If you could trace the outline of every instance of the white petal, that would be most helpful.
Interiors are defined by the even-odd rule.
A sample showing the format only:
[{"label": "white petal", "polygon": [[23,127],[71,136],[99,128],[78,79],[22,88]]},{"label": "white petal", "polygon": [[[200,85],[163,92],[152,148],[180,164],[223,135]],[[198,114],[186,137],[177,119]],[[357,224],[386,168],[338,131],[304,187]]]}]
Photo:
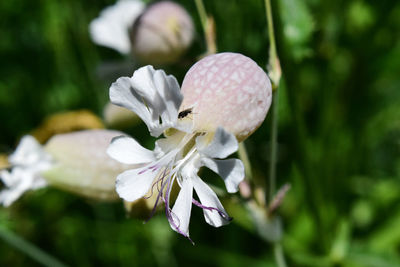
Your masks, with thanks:
[{"label": "white petal", "polygon": [[51,157],[32,136],[24,136],[20,142],[14,153],[10,155],[9,160],[12,165],[12,169],[10,172],[6,171],[0,172],[0,178],[6,187],[0,192],[0,203],[6,206],[11,205],[16,200],[25,192],[29,190],[40,188],[48,184],[41,175],[42,172],[49,169],[53,165]]},{"label": "white petal", "polygon": [[38,143],[34,137],[27,135],[22,138],[18,146],[14,152],[9,157],[9,161],[14,168],[15,166],[20,167],[27,171],[34,173],[38,173],[42,171],[46,170],[50,168],[52,164],[52,158],[50,154],[44,150],[42,146]]},{"label": "white petal", "polygon": [[181,183],[181,189],[179,194],[175,202],[174,206],[172,210],[172,218],[174,225],[172,225],[170,221],[171,228],[179,233],[180,232],[189,237],[189,225],[191,212],[193,193],[193,185],[191,179],[184,179]]},{"label": "white petal", "polygon": [[[225,214],[227,214],[217,196],[207,184],[202,181],[199,177],[195,176],[196,177],[192,177],[193,185],[202,205],[212,208],[217,209]],[[207,223],[215,227],[219,227],[230,222],[223,217],[215,210],[209,210],[203,208],[204,216]]]},{"label": "white petal", "polygon": [[15,151],[9,156],[9,160],[11,165],[26,166],[32,165],[44,160],[49,160],[50,156],[44,151],[42,147],[33,136],[27,135],[22,138]]},{"label": "white petal", "polygon": [[[131,80],[134,88],[143,98],[152,115],[153,123],[153,128],[148,130],[155,132],[157,137],[164,129],[174,126],[176,124],[178,115],[178,110],[183,99],[183,95],[181,94],[179,85],[175,78],[171,75],[166,75],[164,71],[160,70],[156,70],[151,66],[147,66],[139,69],[135,72]],[[161,118],[161,124],[159,123]]]},{"label": "white petal", "polygon": [[146,66],[135,71],[132,78],[123,77],[118,79],[110,88],[110,99],[112,103],[129,109],[136,113],[146,124],[152,136],[158,136],[166,129],[176,125],[178,114],[178,109],[182,101],[183,97],[180,91],[179,85],[174,77],[170,75],[167,76],[163,70],[156,70],[151,66]]},{"label": "white petal", "polygon": [[234,135],[226,131],[222,127],[218,127],[211,142],[207,145],[207,135],[196,137],[196,146],[200,152],[208,157],[213,158],[221,158],[219,159],[225,158],[236,151],[237,151],[238,147],[238,143]]},{"label": "white petal", "polygon": [[177,148],[185,136],[185,133],[177,131],[175,133],[171,135],[166,138],[162,138],[158,139],[155,143],[155,147],[154,152],[157,156],[158,158],[163,156],[165,154],[172,150]]},{"label": "white petal", "polygon": [[12,191],[8,190],[2,190],[0,193],[0,204],[4,206],[4,207],[8,207],[16,201],[23,193],[23,192]]},{"label": "white petal", "polygon": [[115,5],[105,8],[101,13],[99,17],[93,20],[90,24],[89,29],[91,37],[95,43],[114,49],[123,54],[128,54],[131,48],[131,44],[129,34],[129,29],[134,23],[134,22],[144,10],[145,6],[142,1],[132,0],[127,1],[118,1]]},{"label": "white petal", "polygon": [[178,114],[178,110],[180,106],[183,99],[183,96],[180,91],[180,87],[175,77],[170,75],[168,76],[162,71],[156,71],[154,75],[155,85],[164,103],[167,112],[164,112],[164,108],[159,111],[161,115],[161,119],[164,121],[174,121],[174,126],[177,120]]},{"label": "white petal", "polygon": [[149,165],[145,166],[146,167],[126,171],[118,175],[116,182],[116,191],[120,197],[127,201],[134,201],[146,195],[146,194],[150,189],[159,171],[155,171],[148,169]]},{"label": "white petal", "polygon": [[37,176],[33,181],[31,185],[30,189],[33,190],[39,189],[47,186],[48,184],[46,180],[40,176]]},{"label": "white petal", "polygon": [[[171,160],[175,157],[178,150],[176,149],[167,154],[156,162],[153,162],[143,167],[126,171],[119,175],[118,175],[116,183],[116,190],[120,197],[128,201],[134,201],[142,197],[148,192],[156,178],[160,178],[159,174],[162,175],[164,168],[170,164]],[[168,171],[163,174],[168,176]]]},{"label": "white petal", "polygon": [[11,174],[12,173],[6,170],[2,170],[1,172],[0,170],[0,178],[5,187],[11,187],[15,182],[15,180]]},{"label": "white petal", "polygon": [[214,160],[209,158],[202,158],[202,163],[207,167],[215,172],[221,176],[225,183],[228,193],[234,193],[238,191],[238,187],[239,183],[243,180],[245,175],[244,172],[244,168],[243,164],[239,159]]},{"label": "white petal", "polygon": [[135,113],[147,124],[147,120],[151,122],[151,117],[148,109],[143,101],[142,96],[137,93],[133,90],[131,82],[131,78],[127,77],[121,77],[115,82],[111,85],[109,93],[110,99],[113,104],[129,109]]},{"label": "white petal", "polygon": [[18,167],[14,167],[11,172],[5,171],[0,172],[0,178],[4,183],[6,187],[0,193],[0,204],[7,206],[11,205],[15,201],[20,197],[27,191],[41,188],[47,185],[46,181],[37,174],[27,169],[22,168]]},{"label": "white petal", "polygon": [[155,161],[155,158],[153,152],[141,146],[135,139],[125,136],[119,136],[113,138],[110,145],[107,149],[107,154],[112,158],[122,163],[127,164],[138,164],[151,162]]},{"label": "white petal", "polygon": [[29,190],[26,186],[22,184],[22,188],[20,185],[21,179],[16,179],[16,176],[22,175],[21,174],[20,170],[16,169],[15,169],[10,172],[6,171],[4,171],[0,172],[0,178],[6,186],[7,187],[0,191],[0,203],[4,206],[8,207],[9,206],[22,195],[25,191]]}]

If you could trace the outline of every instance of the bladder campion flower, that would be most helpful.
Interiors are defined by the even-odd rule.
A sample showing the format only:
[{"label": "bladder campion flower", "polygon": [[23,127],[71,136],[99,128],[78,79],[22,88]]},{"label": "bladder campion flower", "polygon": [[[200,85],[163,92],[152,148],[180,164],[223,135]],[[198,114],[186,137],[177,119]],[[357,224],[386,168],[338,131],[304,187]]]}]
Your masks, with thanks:
[{"label": "bladder campion flower", "polygon": [[[244,167],[239,159],[224,159],[238,149],[238,143],[235,135],[242,140],[256,129],[263,121],[271,102],[271,85],[265,72],[250,59],[240,54],[223,53],[206,57],[194,65],[185,78],[181,92],[177,81],[172,75],[167,75],[161,70],[156,70],[151,66],[143,67],[134,72],[133,77],[121,77],[110,87],[110,98],[112,103],[129,109],[136,113],[146,124],[152,136],[159,137],[163,132],[165,137],[157,140],[153,151],[143,148],[135,139],[124,136],[114,138],[108,149],[108,154],[117,161],[127,164],[144,164],[144,166],[123,172],[117,178],[116,189],[120,197],[128,201],[134,201],[142,197],[150,197],[156,190],[157,198],[155,206],[162,200],[165,204],[166,214],[171,228],[189,239],[189,223],[192,205],[193,204],[203,209],[206,222],[215,227],[222,226],[231,220],[214,192],[197,174],[201,166],[205,166],[220,175],[224,181],[228,192],[232,193],[237,192],[239,183],[244,179]],[[170,206],[170,192],[175,181],[179,185],[180,190],[172,210]],[[196,193],[199,201],[194,198],[193,189]],[[150,196],[145,195],[150,191]]]},{"label": "bladder campion flower", "polygon": [[8,158],[11,165],[11,171],[4,170],[0,172],[0,178],[6,187],[0,193],[0,203],[5,206],[9,206],[23,194],[27,191],[40,188],[49,185],[90,198],[101,200],[115,200],[119,198],[115,192],[115,176],[122,171],[132,167],[109,159],[106,153],[106,150],[112,138],[122,134],[121,132],[108,130],[88,130],[76,132],[55,135],[43,146],[38,143],[35,138],[29,135],[23,137],[15,151]]},{"label": "bladder campion flower", "polygon": [[129,54],[131,50],[131,44],[129,34],[129,30],[132,26],[135,20],[138,18],[145,8],[145,4],[139,0],[120,0],[113,5],[106,8],[101,12],[99,17],[93,20],[90,24],[89,29],[92,40],[97,44],[111,48],[122,54]]},{"label": "bladder campion flower", "polygon": [[149,64],[166,64],[175,62],[186,50],[190,45],[193,39],[194,32],[194,28],[192,20],[189,14],[180,5],[170,1],[162,1],[151,4],[146,7],[142,1],[138,0],[120,0],[114,5],[108,7],[102,11],[99,17],[92,21],[89,27],[92,39],[96,43],[116,50],[122,54],[126,54],[133,53],[136,58]]}]

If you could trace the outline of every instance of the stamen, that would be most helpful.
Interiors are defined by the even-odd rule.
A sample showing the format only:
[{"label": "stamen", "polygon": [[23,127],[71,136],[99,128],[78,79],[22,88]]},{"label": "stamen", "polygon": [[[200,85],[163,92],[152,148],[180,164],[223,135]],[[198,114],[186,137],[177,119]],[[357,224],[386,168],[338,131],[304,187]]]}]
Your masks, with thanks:
[{"label": "stamen", "polygon": [[168,181],[164,182],[164,177],[165,179],[166,175],[167,168],[165,168],[163,173],[159,179],[158,178],[157,182],[153,184],[152,189],[152,194],[153,192],[153,188],[156,183],[157,185],[158,185],[161,180],[161,188],[158,187],[158,193],[155,204],[154,205],[151,212],[149,218],[144,222],[146,223],[153,217],[156,211],[156,209],[158,205],[160,198],[162,198],[164,188]]},{"label": "stamen", "polygon": [[[154,205],[149,217],[145,222],[146,223],[153,217],[156,211],[160,198],[165,202],[166,202],[165,197],[164,199],[163,193],[165,186],[169,183],[171,178],[175,173],[172,169],[171,171],[171,164],[172,166],[174,161],[172,161],[172,165],[170,161],[170,163],[168,167],[165,167],[163,172],[159,179],[153,184],[152,189],[152,193],[153,191],[154,185],[157,185],[158,194]],[[164,178],[167,177],[168,174],[168,180],[164,182]]]},{"label": "stamen", "polygon": [[[147,199],[153,196],[155,186],[158,190],[158,194],[156,200],[149,217],[145,222],[146,223],[153,217],[156,211],[156,210],[161,198],[165,204],[165,210],[167,218],[172,227],[180,234],[187,238],[194,246],[194,243],[191,238],[180,229],[180,224],[179,219],[172,211],[170,207],[169,202],[172,186],[176,178],[178,172],[188,161],[192,159],[195,154],[196,148],[192,148],[184,157],[185,158],[179,160],[177,159],[179,151],[181,151],[194,136],[191,134],[184,137],[179,144],[176,149],[168,152],[168,154],[158,161],[153,165],[142,170],[137,174],[142,174],[149,170],[153,171],[151,172],[157,171],[163,168],[164,170],[160,172],[159,178],[152,184],[150,196],[143,198]],[[169,162],[165,166],[163,163]]]},{"label": "stamen", "polygon": [[137,173],[140,175],[146,172],[148,169],[145,169],[143,170]]},{"label": "stamen", "polygon": [[221,217],[222,217],[226,220],[231,221],[233,220],[233,218],[229,216],[229,215],[217,208],[205,206],[201,204],[201,203],[194,199],[192,199],[192,203],[201,208],[204,209],[212,211],[217,211]]},{"label": "stamen", "polygon": [[[145,196],[142,198],[147,199],[148,199],[152,197],[153,195],[154,188],[157,184],[157,190],[160,191],[159,185],[160,181],[162,185],[163,179],[164,179],[166,170],[164,170],[163,176],[162,174],[152,185],[151,190],[151,191],[149,196]],[[149,169],[152,167],[148,168]]]},{"label": "stamen", "polygon": [[158,170],[158,166],[156,165],[154,165],[148,168],[153,171],[153,172],[157,170]]},{"label": "stamen", "polygon": [[144,169],[137,173],[139,174],[139,175],[144,173],[149,170],[153,170],[151,171],[153,172],[159,169],[159,167],[156,163],[156,165],[150,166]]},{"label": "stamen", "polygon": [[157,180],[157,181],[153,183],[152,188],[151,186],[151,191],[149,196],[145,196],[142,198],[147,199],[148,199],[152,197],[153,195],[154,188],[157,184],[157,190],[160,191],[159,185],[160,181],[162,184],[163,180],[163,177],[162,177],[158,179]]}]

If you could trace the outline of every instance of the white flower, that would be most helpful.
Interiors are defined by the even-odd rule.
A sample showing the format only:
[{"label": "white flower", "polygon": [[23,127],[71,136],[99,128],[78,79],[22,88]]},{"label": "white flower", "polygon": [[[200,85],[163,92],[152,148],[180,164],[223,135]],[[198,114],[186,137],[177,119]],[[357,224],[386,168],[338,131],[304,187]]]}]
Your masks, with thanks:
[{"label": "white flower", "polygon": [[134,55],[143,62],[157,65],[174,63],[178,60],[191,44],[194,38],[194,26],[191,17],[183,7],[176,3],[169,1],[160,1],[148,6],[148,7],[133,28],[132,41]]},{"label": "white flower", "polygon": [[109,130],[88,130],[55,135],[43,146],[38,143],[34,137],[28,135],[23,137],[15,152],[9,156],[9,161],[12,167],[10,171],[4,170],[0,172],[0,180],[2,180],[5,186],[0,193],[0,205],[9,206],[23,194],[27,191],[41,188],[48,185],[86,197],[98,200],[115,200],[119,198],[115,191],[115,178],[117,174],[133,167],[130,165],[126,165],[110,159],[106,154],[106,150],[112,138],[121,135],[121,132]]},{"label": "white flower", "polygon": [[123,54],[128,54],[131,50],[131,43],[129,35],[129,30],[133,25],[134,22],[144,10],[145,6],[143,2],[139,0],[120,0],[115,5],[107,7],[101,12],[100,16],[92,21],[89,27],[89,30],[92,38],[95,43],[114,49]]},{"label": "white flower", "polygon": [[176,3],[169,1],[159,1],[147,6],[140,0],[120,0],[115,4],[104,9],[98,18],[94,19],[90,24],[89,29],[92,40],[97,44],[116,50],[122,54],[129,54],[131,51],[133,56],[143,62],[150,64],[169,64],[177,61],[192,43],[194,35],[194,26],[191,17],[183,7]]},{"label": "white flower", "polygon": [[24,136],[16,150],[9,158],[9,162],[13,167],[10,172],[4,170],[0,172],[0,177],[6,188],[0,192],[0,205],[9,206],[23,194],[29,190],[42,188],[47,185],[47,181],[41,177],[40,172],[50,168],[52,160],[50,155],[46,153],[38,142],[31,136]]},{"label": "white flower", "polygon": [[[183,99],[178,83],[174,77],[166,74],[161,70],[155,70],[151,65],[136,70],[132,78],[124,77],[120,78],[110,87],[110,98],[112,103],[129,109],[136,113],[146,124],[152,136],[158,137],[164,132],[165,137],[157,140],[153,151],[140,146],[138,142],[131,138],[124,136],[114,138],[107,151],[112,158],[122,163],[129,164],[145,164],[144,166],[123,172],[117,178],[116,189],[120,197],[128,201],[134,201],[145,196],[150,190],[150,195],[157,191],[158,197],[155,207],[162,200],[165,204],[167,217],[172,229],[183,235],[189,239],[189,223],[192,204],[202,208],[206,222],[213,226],[218,227],[228,223],[230,219],[217,196],[213,191],[197,174],[201,166],[207,167],[221,176],[225,183],[228,192],[233,193],[238,190],[238,184],[244,179],[244,168],[242,162],[237,159],[224,159],[238,149],[238,143],[234,135],[219,127],[213,132],[193,132],[190,116],[190,111],[178,112]],[[170,196],[172,187],[175,181],[180,185],[180,191],[172,209],[170,207]],[[193,188],[197,194],[199,202],[193,197]]]}]

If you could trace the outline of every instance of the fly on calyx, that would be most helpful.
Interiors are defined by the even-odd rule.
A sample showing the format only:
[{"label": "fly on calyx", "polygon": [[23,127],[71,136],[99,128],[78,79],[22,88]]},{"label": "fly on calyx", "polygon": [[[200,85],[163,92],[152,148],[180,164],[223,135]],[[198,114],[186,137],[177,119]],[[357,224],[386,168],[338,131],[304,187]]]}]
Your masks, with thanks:
[{"label": "fly on calyx", "polygon": [[192,113],[192,108],[189,108],[184,110],[180,112],[179,111],[178,118],[179,119],[181,119],[186,117],[190,114]]}]

